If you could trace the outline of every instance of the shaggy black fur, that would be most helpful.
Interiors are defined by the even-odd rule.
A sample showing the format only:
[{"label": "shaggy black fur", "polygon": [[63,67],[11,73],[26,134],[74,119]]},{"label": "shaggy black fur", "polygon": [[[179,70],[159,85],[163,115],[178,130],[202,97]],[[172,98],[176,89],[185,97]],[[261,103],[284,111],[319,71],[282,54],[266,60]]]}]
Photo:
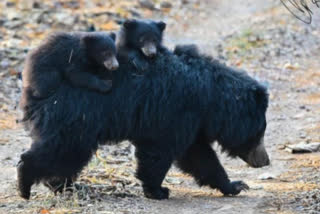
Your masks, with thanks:
[{"label": "shaggy black fur", "polygon": [[110,81],[106,81],[97,77],[96,73],[108,73],[107,68],[112,70],[117,68],[115,41],[115,34],[101,33],[91,32],[93,33],[78,32],[74,33],[56,33],[51,35],[38,47],[29,53],[26,61],[25,68],[23,72],[23,77],[24,87],[28,87],[33,97],[42,98],[47,97],[54,93],[55,91],[63,81],[68,81],[68,83],[76,87],[83,87],[91,90],[95,90],[101,92],[106,92],[110,91],[112,85]]},{"label": "shaggy black fur", "polygon": [[247,151],[258,144],[263,136],[266,126],[265,114],[268,102],[266,89],[247,75],[208,59],[193,59],[199,61],[192,66],[188,66],[180,60],[182,58],[165,51],[163,51],[150,66],[151,71],[142,76],[133,76],[129,71],[135,68],[129,64],[122,64],[114,76],[114,91],[109,94],[102,94],[62,84],[52,96],[42,100],[28,99],[28,109],[24,111],[27,125],[34,140],[30,150],[21,155],[21,160],[18,170],[20,195],[25,198],[29,197],[31,184],[54,177],[72,180],[88,162],[99,145],[109,141],[118,142],[125,140],[131,140],[136,147],[136,156],[138,160],[137,177],[142,181],[145,194],[149,198],[162,199],[168,197],[168,190],[160,186],[174,159],[181,169],[193,175],[200,185],[208,185],[213,188],[217,188],[225,194],[237,194],[247,186],[241,182],[230,182],[226,174],[210,144],[217,141],[230,155],[234,156]]},{"label": "shaggy black fur", "polygon": [[23,88],[23,99],[24,123],[34,141],[30,149],[21,155],[21,160],[18,166],[18,179],[20,195],[25,198],[29,198],[31,186],[41,181],[48,183],[52,190],[56,191],[59,183],[64,182],[68,187],[90,159],[100,145],[112,142],[116,143],[129,139],[136,147],[136,154],[138,165],[136,176],[142,181],[144,192],[147,197],[158,199],[169,198],[169,189],[161,187],[163,179],[174,161],[184,171],[192,175],[200,185],[208,185],[219,190],[226,195],[235,195],[249,187],[241,181],[231,182],[210,145],[216,141],[233,157],[241,156],[257,146],[263,137],[266,126],[265,115],[268,103],[268,97],[266,89],[246,74],[238,72],[192,50],[171,53],[162,47],[153,62],[147,61],[148,71],[143,75],[133,75],[137,68],[127,56],[120,56],[120,67],[113,77],[113,92],[108,94],[99,93],[81,88],[75,88],[65,82],[60,85],[51,96],[41,99],[33,98],[30,88]]}]

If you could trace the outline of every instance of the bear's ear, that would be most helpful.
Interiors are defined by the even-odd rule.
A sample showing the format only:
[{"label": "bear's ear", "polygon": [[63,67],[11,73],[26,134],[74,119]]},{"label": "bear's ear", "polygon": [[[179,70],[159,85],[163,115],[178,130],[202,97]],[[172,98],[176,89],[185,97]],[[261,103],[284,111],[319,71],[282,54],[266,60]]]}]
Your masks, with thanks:
[{"label": "bear's ear", "polygon": [[82,39],[86,45],[87,45],[96,40],[96,38],[94,36],[90,35],[85,35]]},{"label": "bear's ear", "polygon": [[156,24],[160,31],[163,32],[164,31],[166,27],[166,23],[165,23],[161,21],[159,22],[156,23]]},{"label": "bear's ear", "polygon": [[109,34],[109,35],[112,40],[115,41],[116,39],[116,33],[112,32]]},{"label": "bear's ear", "polygon": [[123,24],[124,28],[129,29],[130,29],[136,26],[137,24],[137,20],[133,19],[128,19],[130,20],[126,20]]}]

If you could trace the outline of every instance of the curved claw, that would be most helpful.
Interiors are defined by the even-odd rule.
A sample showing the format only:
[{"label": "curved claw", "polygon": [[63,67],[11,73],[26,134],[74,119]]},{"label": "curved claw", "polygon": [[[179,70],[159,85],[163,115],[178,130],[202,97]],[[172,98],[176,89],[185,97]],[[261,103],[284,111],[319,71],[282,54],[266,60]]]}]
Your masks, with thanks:
[{"label": "curved claw", "polygon": [[231,187],[230,191],[224,193],[225,196],[231,195],[233,196],[237,195],[242,191],[248,191],[250,189],[248,185],[242,181],[234,181],[230,183]]},{"label": "curved claw", "polygon": [[235,186],[235,189],[241,191],[242,190],[246,191],[250,189],[248,185],[245,183],[241,181]]},{"label": "curved claw", "polygon": [[248,191],[250,189],[248,185],[242,181],[234,181],[236,182],[232,182],[233,187],[235,191],[233,195],[237,195],[238,194],[242,191]]}]

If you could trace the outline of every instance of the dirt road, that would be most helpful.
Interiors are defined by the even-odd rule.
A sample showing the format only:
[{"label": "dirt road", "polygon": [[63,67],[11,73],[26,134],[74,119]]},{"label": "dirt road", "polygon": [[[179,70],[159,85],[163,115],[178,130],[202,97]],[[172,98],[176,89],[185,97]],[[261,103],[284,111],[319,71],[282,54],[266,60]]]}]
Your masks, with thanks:
[{"label": "dirt road", "polygon": [[[258,169],[252,169],[239,159],[232,160],[221,153],[222,162],[232,180],[243,180],[251,187],[250,191],[241,193],[238,197],[224,197],[218,192],[205,187],[199,188],[192,179],[173,168],[163,184],[171,189],[170,200],[156,201],[144,198],[140,184],[134,177],[135,162],[130,144],[126,142],[118,146],[103,147],[82,174],[79,180],[86,188],[73,194],[54,195],[41,186],[35,187],[31,201],[25,201],[17,197],[15,165],[21,152],[29,146],[30,140],[22,129],[15,121],[20,113],[12,108],[17,102],[19,95],[17,79],[5,74],[1,76],[0,97],[3,101],[0,114],[0,213],[164,213],[169,214],[224,213],[320,213],[320,153],[300,154],[292,154],[286,150],[286,146],[302,142],[308,143],[320,142],[320,34],[320,9],[314,8],[313,24],[307,25],[295,19],[278,1],[247,0],[213,1],[190,1],[184,3],[176,2],[163,12],[151,12],[143,8],[144,17],[163,19],[168,23],[165,44],[172,48],[174,44],[189,43],[197,43],[202,51],[212,55],[228,64],[245,70],[268,86],[270,93],[270,105],[267,116],[268,124],[265,141],[272,162],[271,166]],[[266,181],[262,177],[272,177]]]}]

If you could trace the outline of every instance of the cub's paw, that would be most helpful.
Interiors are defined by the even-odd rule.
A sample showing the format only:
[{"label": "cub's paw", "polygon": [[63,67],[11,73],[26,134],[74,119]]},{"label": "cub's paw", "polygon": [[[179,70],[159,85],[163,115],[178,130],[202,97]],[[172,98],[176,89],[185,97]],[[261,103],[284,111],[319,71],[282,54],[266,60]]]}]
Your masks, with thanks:
[{"label": "cub's paw", "polygon": [[99,85],[99,89],[102,93],[106,93],[111,91],[112,87],[112,81],[110,80],[102,80],[100,86]]},{"label": "cub's paw", "polygon": [[133,58],[132,62],[134,66],[136,69],[136,73],[141,74],[142,74],[148,70],[149,69],[149,65],[146,61],[134,59]]}]

